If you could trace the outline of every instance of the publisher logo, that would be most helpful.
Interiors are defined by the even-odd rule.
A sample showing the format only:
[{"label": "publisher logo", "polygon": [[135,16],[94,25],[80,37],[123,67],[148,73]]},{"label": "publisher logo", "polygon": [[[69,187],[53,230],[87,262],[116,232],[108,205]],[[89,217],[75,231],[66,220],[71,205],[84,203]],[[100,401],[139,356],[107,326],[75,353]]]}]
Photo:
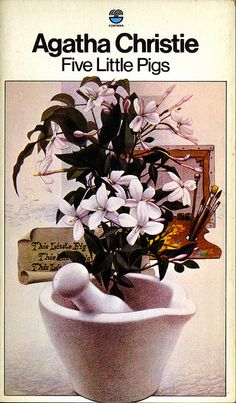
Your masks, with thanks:
[{"label": "publisher logo", "polygon": [[114,24],[120,24],[123,20],[123,11],[121,10],[114,10],[114,9],[109,12],[109,20]]}]

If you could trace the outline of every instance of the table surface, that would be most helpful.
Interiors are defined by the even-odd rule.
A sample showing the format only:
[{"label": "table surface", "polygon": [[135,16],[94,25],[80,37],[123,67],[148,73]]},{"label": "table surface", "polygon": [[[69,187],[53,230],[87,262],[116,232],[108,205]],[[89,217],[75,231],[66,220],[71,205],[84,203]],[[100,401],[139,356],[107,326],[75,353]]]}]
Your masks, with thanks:
[{"label": "table surface", "polygon": [[[18,220],[8,211],[6,222],[6,254],[5,277],[5,394],[15,396],[71,396],[76,395],[64,368],[49,339],[41,319],[38,304],[38,295],[46,285],[42,283],[23,286],[17,281],[17,240],[34,227],[44,226],[45,222],[39,217],[32,219],[34,212],[24,224],[20,216]],[[177,281],[184,286],[190,299],[197,305],[197,313],[185,326],[174,350],[165,369],[157,396],[225,396],[225,347],[225,328],[224,309],[225,297],[224,274],[224,262],[223,258],[216,260],[200,260],[201,270],[188,270],[181,274],[175,273],[172,267],[167,274],[168,278]],[[86,402],[90,400],[77,397],[76,401]],[[50,225],[50,220],[47,216],[47,226]],[[153,399],[158,402],[158,397]]]}]

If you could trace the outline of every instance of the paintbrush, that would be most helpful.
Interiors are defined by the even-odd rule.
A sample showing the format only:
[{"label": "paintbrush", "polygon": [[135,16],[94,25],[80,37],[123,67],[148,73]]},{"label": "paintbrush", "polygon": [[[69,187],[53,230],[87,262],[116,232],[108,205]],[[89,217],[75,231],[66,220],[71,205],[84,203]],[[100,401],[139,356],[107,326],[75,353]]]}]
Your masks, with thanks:
[{"label": "paintbrush", "polygon": [[189,238],[191,241],[195,239],[196,237],[196,233],[199,232],[199,228],[202,228],[202,224],[209,212],[210,211],[211,203],[216,194],[218,190],[218,186],[214,185],[212,187],[206,203],[203,207],[201,212],[199,216],[195,221],[195,224],[192,232]]},{"label": "paintbrush", "polygon": [[206,226],[215,212],[217,208],[218,208],[221,203],[219,200],[218,202],[216,202],[212,208],[211,208],[209,212],[205,217],[204,221],[202,223],[201,228],[199,228],[195,235],[195,238],[198,237],[199,233],[201,232],[202,228]]},{"label": "paintbrush", "polygon": [[191,239],[191,235],[194,228],[196,224],[196,223],[198,220],[203,209],[205,201],[205,197],[204,196],[198,208],[198,210],[196,216],[193,221],[193,223],[191,227],[191,230],[189,232],[189,239]]}]

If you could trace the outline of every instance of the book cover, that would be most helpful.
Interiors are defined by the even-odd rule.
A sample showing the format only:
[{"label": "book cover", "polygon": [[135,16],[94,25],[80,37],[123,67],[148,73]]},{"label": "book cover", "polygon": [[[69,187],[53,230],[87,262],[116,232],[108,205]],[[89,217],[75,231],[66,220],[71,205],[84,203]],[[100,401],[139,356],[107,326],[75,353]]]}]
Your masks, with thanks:
[{"label": "book cover", "polygon": [[[61,108],[68,111],[67,120],[72,119],[70,109],[77,109],[82,115],[89,114],[87,130],[75,127],[70,152],[76,152],[81,136],[88,135],[92,145],[99,136],[102,144],[100,128],[116,105],[122,100],[121,114],[128,114],[128,130],[139,137],[139,151],[151,168],[146,173],[156,191],[168,191],[165,207],[176,205],[171,226],[165,236],[165,243],[170,249],[183,247],[186,242],[198,241],[197,247],[191,251],[191,257],[199,267],[173,259],[164,277],[183,286],[198,311],[185,326],[165,367],[157,390],[140,401],[155,402],[231,402],[235,401],[234,380],[234,331],[235,193],[235,58],[235,3],[229,0],[169,0],[131,1],[40,0],[2,0],[0,4],[2,124],[1,150],[2,234],[2,250],[3,254],[1,276],[2,305],[1,314],[1,401],[52,402],[60,401],[89,402],[89,397],[75,392],[69,375],[49,338],[39,311],[39,295],[65,262],[57,260],[58,253],[78,253],[90,259],[85,240],[73,238],[72,229],[58,219],[58,201],[75,190],[79,175],[74,166],[68,172],[67,143],[71,132],[61,124]],[[169,161],[160,159],[158,178],[150,157],[150,144],[155,147],[155,153],[166,150]],[[49,120],[59,125],[57,142],[44,136]],[[137,351],[151,351],[152,347],[145,335],[147,328],[143,326],[140,341],[136,346]],[[122,156],[129,140],[125,137],[125,146],[117,145],[107,133],[114,128],[114,119],[106,133],[114,148]],[[111,374],[100,387],[104,391],[111,385],[116,375]],[[143,371],[143,383],[149,383],[151,370]],[[208,214],[201,223],[201,202]],[[197,184],[197,191],[191,188],[190,183],[193,179]],[[208,199],[214,198],[215,204],[205,205]],[[127,358],[127,368],[135,355]],[[141,224],[136,224],[136,231],[142,231]],[[148,199],[139,197],[142,203],[149,203]],[[176,174],[176,163],[182,182]],[[97,108],[102,108],[101,116],[96,112]]]}]

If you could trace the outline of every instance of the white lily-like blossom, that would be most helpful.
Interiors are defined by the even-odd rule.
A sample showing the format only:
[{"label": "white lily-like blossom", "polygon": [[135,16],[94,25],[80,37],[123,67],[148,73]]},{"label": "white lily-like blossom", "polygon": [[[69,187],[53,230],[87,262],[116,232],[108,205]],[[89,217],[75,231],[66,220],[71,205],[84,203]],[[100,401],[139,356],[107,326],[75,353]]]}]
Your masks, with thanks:
[{"label": "white lily-like blossom", "polygon": [[108,220],[117,224],[118,216],[117,210],[126,203],[122,198],[116,197],[108,197],[110,192],[108,192],[104,183],[99,187],[99,188],[96,194],[91,196],[89,199],[83,199],[80,205],[83,209],[93,213],[89,215],[88,226],[91,231],[95,229],[100,225],[102,221]]},{"label": "white lily-like blossom", "polygon": [[66,225],[73,226],[73,237],[75,241],[78,241],[83,237],[84,233],[84,229],[83,224],[88,225],[88,221],[89,217],[88,215],[88,211],[84,210],[80,205],[76,210],[75,207],[69,204],[66,200],[63,199],[59,201],[59,208],[61,212],[66,215],[63,218],[63,219]]},{"label": "white lily-like blossom", "polygon": [[171,193],[167,196],[167,200],[171,202],[173,202],[182,199],[182,202],[184,206],[189,206],[191,205],[191,201],[189,191],[193,191],[196,187],[196,181],[194,180],[188,180],[184,182],[175,174],[171,172],[168,172],[169,176],[171,177],[172,181],[167,183],[163,185],[162,190],[165,191],[171,191]]},{"label": "white lily-like blossom", "polygon": [[150,186],[145,190],[143,190],[143,187],[140,181],[136,178],[131,181],[129,187],[129,193],[131,198],[127,198],[125,206],[130,208],[132,209],[136,209],[138,205],[141,201],[145,203],[147,210],[149,218],[154,219],[159,219],[161,216],[161,211],[159,207],[154,203],[153,198],[155,194],[155,190],[154,188]]},{"label": "white lily-like blossom", "polygon": [[139,132],[143,125],[147,123],[154,125],[158,124],[160,122],[160,118],[158,112],[157,114],[157,109],[155,101],[153,101],[149,102],[145,107],[143,99],[135,98],[134,103],[134,108],[137,114],[137,115],[132,121],[129,126],[134,132]]},{"label": "white lily-like blossom", "polygon": [[132,211],[132,214],[123,213],[119,215],[119,222],[121,226],[126,228],[133,227],[133,228],[126,238],[128,243],[131,245],[134,245],[138,238],[140,234],[146,233],[150,235],[157,235],[163,231],[164,225],[162,222],[158,222],[158,220],[150,221],[146,202],[140,201],[137,206],[137,209]]},{"label": "white lily-like blossom", "polygon": [[103,85],[95,89],[95,88],[88,86],[85,85],[80,88],[80,90],[85,96],[89,98],[87,102],[87,105],[85,109],[85,113],[97,106],[101,106],[103,102],[107,100],[107,98],[112,96],[113,94],[114,96],[114,89],[110,88],[107,87],[107,85]]},{"label": "white lily-like blossom", "polygon": [[67,140],[64,136],[63,134],[57,134],[58,129],[59,131],[59,127],[56,123],[52,122],[51,121],[51,126],[53,134],[45,150],[45,157],[43,160],[39,161],[38,167],[39,173],[44,174],[48,171],[48,169],[52,163],[53,161],[53,156],[55,151],[59,150],[63,150],[69,148],[69,145]]},{"label": "white lily-like blossom", "polygon": [[132,175],[124,175],[125,171],[123,170],[113,170],[108,177],[102,177],[103,181],[104,180],[113,187],[116,192],[118,197],[120,197],[125,200],[126,200],[126,194],[124,189],[123,186],[127,186],[130,184],[131,180],[136,179],[136,176]]},{"label": "white lily-like blossom", "polygon": [[69,148],[69,145],[67,140],[62,133],[58,134],[57,134],[59,127],[56,123],[52,122],[51,123],[51,128],[53,133],[45,150],[45,157],[37,162],[36,167],[42,181],[43,186],[47,191],[51,193],[51,188],[47,185],[51,185],[53,183],[53,179],[45,176],[49,171],[49,167],[52,165],[53,161],[53,156],[55,152]]},{"label": "white lily-like blossom", "polygon": [[197,138],[193,136],[193,129],[191,128],[192,122],[192,120],[188,118],[184,118],[184,117],[181,111],[176,109],[173,109],[171,112],[171,117],[173,121],[177,124],[178,131],[180,136],[194,143],[194,144],[198,144],[198,140]]}]

